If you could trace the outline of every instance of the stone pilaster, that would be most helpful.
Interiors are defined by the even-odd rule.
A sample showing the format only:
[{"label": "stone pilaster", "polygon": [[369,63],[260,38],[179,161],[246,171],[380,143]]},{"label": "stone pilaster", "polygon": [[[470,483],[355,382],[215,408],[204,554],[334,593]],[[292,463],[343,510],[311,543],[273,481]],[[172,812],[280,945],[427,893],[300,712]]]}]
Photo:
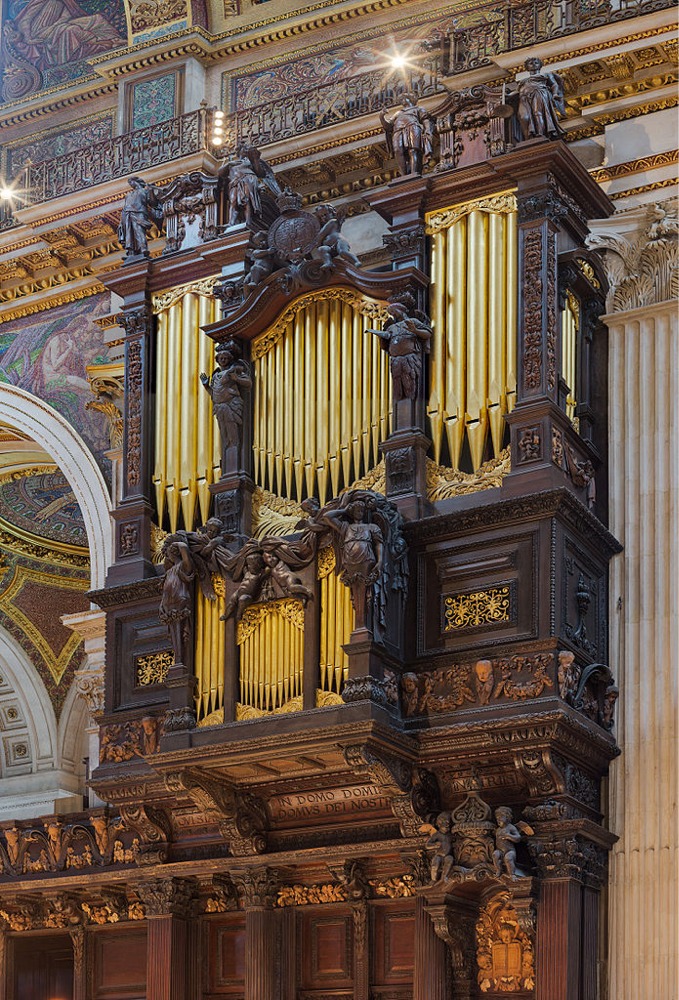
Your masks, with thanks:
[{"label": "stone pilaster", "polygon": [[[77,693],[85,700],[88,710],[88,724],[87,728],[89,766],[90,774],[99,764],[99,716],[104,712],[104,699],[105,645],[106,613],[97,609],[63,616],[61,622],[82,637],[87,661],[76,671],[74,679]],[[94,792],[89,791],[89,806],[104,804]]]},{"label": "stone pilaster", "polygon": [[602,251],[610,285],[605,321],[609,328],[609,379],[610,527],[625,549],[611,564],[611,663],[620,687],[617,738],[625,753],[610,768],[610,826],[620,839],[612,850],[609,892],[609,944],[608,997],[615,1000],[636,1000],[641,996],[670,996],[676,988],[675,972],[679,963],[679,917],[675,903],[679,894],[679,833],[672,807],[679,793],[679,740],[677,658],[679,647],[679,612],[674,581],[679,563],[679,466],[676,443],[679,439],[679,330],[674,289],[678,258],[676,209],[669,204],[643,206],[591,224],[590,245]]}]

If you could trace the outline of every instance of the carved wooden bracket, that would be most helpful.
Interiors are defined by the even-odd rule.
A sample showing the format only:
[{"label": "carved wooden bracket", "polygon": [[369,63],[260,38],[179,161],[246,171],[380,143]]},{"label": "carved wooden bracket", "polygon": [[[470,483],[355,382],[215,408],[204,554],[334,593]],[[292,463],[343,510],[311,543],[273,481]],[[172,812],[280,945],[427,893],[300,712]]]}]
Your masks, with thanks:
[{"label": "carved wooden bracket", "polygon": [[163,863],[167,861],[171,836],[171,829],[169,819],[162,809],[142,804],[123,804],[120,809],[121,815],[124,825],[139,837],[139,845],[136,856],[136,860],[139,865],[147,865]]},{"label": "carved wooden bracket", "polygon": [[263,853],[267,847],[266,834],[268,819],[264,803],[258,798],[218,778],[193,769],[186,769],[166,775],[165,782],[168,790],[177,794],[186,793],[206,815],[217,823],[221,834],[228,843],[233,856],[240,857]]},{"label": "carved wooden bracket", "polygon": [[359,744],[343,748],[345,759],[355,772],[363,775],[380,789],[385,796],[389,798],[392,811],[399,823],[402,837],[418,836],[424,818],[439,808],[439,790],[435,775],[425,769],[418,768],[401,758],[383,751],[378,751],[366,745]]}]

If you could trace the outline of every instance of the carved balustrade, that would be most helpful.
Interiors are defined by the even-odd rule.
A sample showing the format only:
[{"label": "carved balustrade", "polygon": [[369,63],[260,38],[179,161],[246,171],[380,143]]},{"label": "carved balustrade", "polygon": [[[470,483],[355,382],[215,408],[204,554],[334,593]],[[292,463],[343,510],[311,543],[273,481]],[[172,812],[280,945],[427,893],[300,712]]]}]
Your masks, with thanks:
[{"label": "carved balustrade", "polygon": [[410,80],[403,78],[386,81],[384,70],[367,72],[341,81],[319,86],[303,93],[298,93],[251,108],[242,109],[234,116],[237,144],[243,141],[263,145],[329,126],[390,107],[407,91],[423,96],[440,92],[441,56],[437,52],[420,61]]},{"label": "carved balustrade", "polygon": [[501,7],[489,4],[485,11],[479,11],[479,22],[469,27],[453,32],[450,38],[449,66],[447,72],[457,74],[489,64],[496,55],[545,42],[555,37],[566,36],[602,25],[643,15],[672,7],[671,0],[590,0],[585,4],[577,0],[531,0],[527,3],[508,3]]}]

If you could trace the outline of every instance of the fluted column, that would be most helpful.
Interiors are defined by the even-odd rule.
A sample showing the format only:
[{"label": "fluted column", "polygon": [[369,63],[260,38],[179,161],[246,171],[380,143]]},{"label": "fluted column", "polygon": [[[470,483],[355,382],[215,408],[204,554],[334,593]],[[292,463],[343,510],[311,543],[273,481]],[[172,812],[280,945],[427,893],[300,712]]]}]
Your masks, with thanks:
[{"label": "fluted column", "polygon": [[679,606],[677,582],[679,544],[679,334],[673,288],[677,268],[676,217],[670,204],[644,206],[594,225],[593,244],[603,251],[611,284],[605,320],[609,328],[610,524],[625,550],[611,563],[611,662],[620,690],[616,735],[624,753],[610,770],[610,825],[620,839],[612,850],[609,895],[609,999],[616,1000],[674,996],[679,960],[679,924],[676,902],[679,895],[679,840],[675,806],[679,796],[678,658],[679,654]]},{"label": "fluted column", "polygon": [[196,889],[193,879],[167,878],[139,884],[138,892],[145,907],[147,920],[147,1000],[187,1000],[192,996],[195,985],[192,980],[189,950],[189,922],[192,918]]},{"label": "fluted column", "polygon": [[425,907],[427,902],[423,896],[418,896],[416,903],[414,954],[413,1000],[447,1000],[447,947],[445,942],[436,934],[432,920]]},{"label": "fluted column", "polygon": [[280,936],[281,926],[274,909],[278,884],[276,872],[266,868],[232,872],[232,877],[242,897],[245,913],[245,1000],[278,1000],[282,992],[279,977]]}]

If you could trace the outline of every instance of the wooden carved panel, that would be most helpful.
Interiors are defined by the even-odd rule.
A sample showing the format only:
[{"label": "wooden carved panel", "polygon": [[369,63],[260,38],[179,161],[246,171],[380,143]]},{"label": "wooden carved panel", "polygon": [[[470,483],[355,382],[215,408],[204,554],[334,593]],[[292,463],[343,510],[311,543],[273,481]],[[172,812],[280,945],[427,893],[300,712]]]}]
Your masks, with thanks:
[{"label": "wooden carved panel", "polygon": [[501,538],[489,531],[470,544],[467,538],[438,543],[436,547],[421,555],[419,569],[417,655],[428,656],[449,650],[480,649],[513,640],[529,639],[537,636],[538,557],[541,537],[538,529],[528,529]]},{"label": "wooden carved panel", "polygon": [[374,903],[372,986],[378,987],[395,985],[412,984],[414,962],[415,908],[413,899],[405,902],[384,904]]},{"label": "wooden carved panel", "polygon": [[130,929],[118,930],[105,930],[93,932],[93,987],[92,1000],[144,1000],[146,993],[146,967],[147,958],[146,927],[141,925]]},{"label": "wooden carved panel", "polygon": [[314,907],[306,909],[298,915],[298,941],[302,942],[301,953],[300,984],[303,990],[334,989],[350,989],[353,985],[353,926],[352,915],[344,908],[335,910],[332,914],[320,911]]},{"label": "wooden carved panel", "polygon": [[208,920],[204,925],[205,957],[203,964],[205,977],[204,996],[239,998],[243,996],[245,977],[245,918],[243,913],[235,913],[228,916]]},{"label": "wooden carved panel", "polygon": [[14,963],[15,969],[15,1000],[51,1000],[58,997],[71,997],[73,993],[73,954],[71,944],[67,934],[46,937],[18,939],[15,943]]}]

